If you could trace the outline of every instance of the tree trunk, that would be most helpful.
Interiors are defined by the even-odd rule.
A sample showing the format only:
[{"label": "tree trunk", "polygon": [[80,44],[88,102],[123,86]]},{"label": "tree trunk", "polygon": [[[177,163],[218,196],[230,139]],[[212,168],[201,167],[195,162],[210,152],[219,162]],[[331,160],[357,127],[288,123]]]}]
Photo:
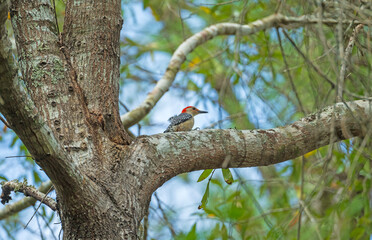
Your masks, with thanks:
[{"label": "tree trunk", "polygon": [[105,176],[113,176],[109,179],[105,179],[89,176],[84,184],[84,189],[70,195],[57,193],[60,199],[58,203],[60,207],[60,215],[64,232],[64,239],[138,239],[137,231],[140,221],[143,217],[148,205],[149,199],[148,197],[144,203],[138,192],[138,188],[133,180],[133,176],[127,176],[126,181],[119,180],[117,176],[123,174],[115,174],[115,169],[111,169]]},{"label": "tree trunk", "polygon": [[[48,0],[37,1],[15,0],[10,7],[11,18],[17,44],[18,56],[22,79],[13,73],[7,76],[11,84],[2,88],[1,96],[5,99],[1,109],[14,130],[23,141],[34,158],[51,179],[57,192],[59,212],[62,222],[65,239],[136,239],[137,226],[150,199],[139,201],[138,184],[133,178],[134,171],[118,171],[131,163],[122,161],[125,147],[131,140],[121,124],[118,108],[119,78],[119,39],[122,22],[120,7],[120,1],[69,1],[66,8],[66,15],[63,35],[58,36],[53,8]],[[21,79],[24,82],[28,95],[18,83]],[[4,41],[2,45],[9,47],[9,43]],[[5,6],[6,2],[1,1],[1,5]]]}]

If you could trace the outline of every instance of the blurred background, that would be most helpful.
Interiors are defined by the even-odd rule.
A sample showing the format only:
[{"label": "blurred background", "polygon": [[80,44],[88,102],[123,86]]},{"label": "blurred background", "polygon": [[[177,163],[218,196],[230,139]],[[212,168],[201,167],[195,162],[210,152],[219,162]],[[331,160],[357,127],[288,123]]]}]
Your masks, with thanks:
[{"label": "blurred background", "polygon": [[[363,138],[350,139],[324,147],[298,158],[274,166],[240,169],[200,171],[180,175],[167,182],[153,194],[148,215],[142,222],[141,230],[145,239],[372,239],[371,141],[368,135]],[[168,125],[167,119],[190,105],[210,112],[196,117],[195,127],[202,129],[210,128],[265,129],[287,125],[311,113],[335,103],[341,67],[345,62],[344,51],[357,24],[341,25],[314,24],[289,30],[280,28],[263,31],[251,36],[219,36],[197,48],[188,56],[171,88],[143,120],[128,129],[136,136],[162,133]],[[120,113],[124,114],[140,104],[162,76],[174,51],[184,40],[208,26],[222,22],[247,24],[277,12],[289,16],[310,15],[371,22],[372,16],[371,3],[367,1],[308,1],[198,0],[155,0],[131,1],[121,1],[124,23],[121,34],[121,72]],[[5,218],[0,214],[0,239],[62,239],[61,225],[57,214],[37,202],[35,206]],[[38,166],[15,134],[0,123],[0,179],[4,181],[16,179],[37,186],[49,179]],[[365,24],[355,36],[355,45],[352,49],[345,72],[343,102],[372,97],[371,51],[371,27]],[[63,31],[65,4],[62,0],[55,0],[60,31]],[[12,193],[13,203],[25,196]],[[8,22],[9,35],[12,39],[11,26]],[[49,195],[56,198],[53,190]]]}]

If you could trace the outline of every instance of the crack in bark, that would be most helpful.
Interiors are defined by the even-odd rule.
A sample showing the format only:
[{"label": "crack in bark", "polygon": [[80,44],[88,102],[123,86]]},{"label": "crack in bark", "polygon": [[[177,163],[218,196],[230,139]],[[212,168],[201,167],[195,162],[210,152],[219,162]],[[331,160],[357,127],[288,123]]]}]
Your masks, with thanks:
[{"label": "crack in bark", "polygon": [[77,75],[76,71],[71,62],[71,58],[68,49],[67,51],[67,46],[64,45],[63,40],[63,34],[60,38],[59,45],[60,43],[60,49],[63,54],[64,58],[69,67],[70,73],[70,79],[72,83],[74,88],[77,92],[79,101],[80,101],[86,116],[86,118],[89,118],[89,112],[88,105],[86,101],[86,98],[82,90],[77,81]]},{"label": "crack in bark", "polygon": [[237,130],[238,134],[240,138],[241,140],[242,138],[244,151],[244,156],[240,162],[239,164],[238,162],[238,167],[241,167],[244,162],[244,161],[247,157],[247,145],[246,140],[244,136],[244,134],[241,130]]},{"label": "crack in bark", "polygon": [[87,177],[99,187],[103,190],[103,191],[109,198],[115,208],[119,210],[119,212],[123,214],[124,216],[128,218],[133,218],[127,212],[123,211],[119,204],[112,193],[111,192],[106,186],[107,184],[106,185],[98,180],[93,176],[91,176],[88,174],[87,173]]},{"label": "crack in bark", "polygon": [[99,134],[96,134],[94,128],[95,125],[101,126],[101,128],[103,128],[102,124],[100,124],[99,118],[93,117],[92,118],[92,114],[94,117],[96,114],[90,112],[88,108],[88,104],[83,90],[80,86],[77,79],[77,74],[75,69],[71,61],[71,57],[67,47],[64,43],[63,38],[63,34],[61,34],[59,43],[60,45],[60,52],[61,50],[63,57],[64,55],[64,59],[69,67],[69,71],[70,79],[71,80],[73,89],[69,89],[70,92],[75,90],[77,92],[78,98],[81,104],[80,105],[82,108],[84,112],[85,118],[84,118],[87,124],[89,134],[92,136],[93,144],[98,153],[98,155],[102,155],[102,144],[99,138]]}]

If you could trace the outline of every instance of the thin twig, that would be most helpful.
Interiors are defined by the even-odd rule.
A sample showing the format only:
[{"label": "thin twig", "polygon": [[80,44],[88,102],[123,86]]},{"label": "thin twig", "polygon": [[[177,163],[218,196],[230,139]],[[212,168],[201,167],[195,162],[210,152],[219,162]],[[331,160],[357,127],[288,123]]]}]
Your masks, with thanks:
[{"label": "thin twig", "polygon": [[302,205],[302,210],[306,211],[307,207],[311,203],[313,199],[312,199],[318,189],[322,184],[324,182],[328,172],[328,167],[330,162],[332,158],[334,145],[335,141],[335,126],[334,128],[335,121],[334,116],[331,121],[331,132],[330,136],[329,147],[326,155],[323,161],[324,162],[323,166],[323,170],[321,175],[311,192],[304,201],[300,200],[300,204]]},{"label": "thin twig", "polygon": [[309,218],[311,222],[313,222],[315,226],[315,231],[319,240],[323,239],[320,233],[319,227],[317,222],[312,215],[308,209],[303,202],[300,202],[301,206],[302,204],[303,206],[304,211]]},{"label": "thin twig", "polygon": [[41,215],[43,214],[38,213],[38,214],[42,219],[47,227],[50,231],[52,235],[55,240],[58,240],[54,233],[54,232],[49,223],[46,218],[46,216]]},{"label": "thin twig", "polygon": [[[37,212],[38,210],[41,206],[41,205],[46,198],[47,198],[47,194],[49,194],[49,193],[53,188],[53,184],[45,195],[43,199],[40,201],[40,203],[34,212],[34,213],[31,217],[27,223],[24,227],[24,229],[26,229],[28,225],[31,221]],[[46,202],[45,204],[47,205]],[[55,208],[54,211],[56,210]]]},{"label": "thin twig", "polygon": [[[343,33],[343,24],[341,23],[342,19],[343,11],[343,5],[336,1],[335,3],[336,3],[339,10],[338,15],[338,20],[339,22],[336,26],[336,37],[338,48],[338,59],[340,60],[339,62],[344,60]],[[341,81],[341,76],[339,75],[337,88],[336,101],[339,102],[341,101],[342,97],[342,92],[343,86],[344,76],[343,76]]]},{"label": "thin twig", "polygon": [[349,57],[352,51],[353,45],[354,47],[355,40],[359,31],[363,28],[363,24],[360,24],[355,27],[355,28],[343,55],[342,60],[342,62],[340,70],[338,87],[337,96],[337,101],[340,102],[342,101],[343,97],[342,98],[343,93],[343,89],[344,85],[346,68],[347,64],[349,61]]},{"label": "thin twig", "polygon": [[63,228],[61,228],[58,235],[58,239],[61,239],[62,229]]},{"label": "thin twig", "polygon": [[[121,105],[128,113],[130,110],[126,105],[125,103],[119,100],[119,105]],[[138,136],[140,136],[141,130],[142,127],[140,123],[135,124],[138,126]],[[127,133],[133,138],[137,137],[128,129],[126,129]]]},{"label": "thin twig", "polygon": [[180,19],[182,31],[182,36],[184,40],[186,39],[185,34],[184,19],[182,17],[181,8],[179,2],[178,3],[178,14]]},{"label": "thin twig", "polygon": [[[35,204],[36,201],[37,200],[31,197],[24,197],[24,198],[14,203],[6,205],[5,207],[0,210],[0,220],[4,219],[21,211]],[[47,181],[47,182],[42,183],[38,190],[39,191],[43,193],[45,193],[49,190],[52,185],[51,181]]]},{"label": "thin twig", "polygon": [[322,77],[329,83],[333,89],[336,85],[333,81],[328,78],[319,68],[318,66],[317,66],[305,56],[305,55],[298,47],[293,40],[285,30],[283,29],[282,31],[286,37],[291,43],[296,50],[307,63]]},{"label": "thin twig", "polygon": [[260,204],[255,197],[251,191],[246,186],[242,181],[242,179],[238,173],[235,169],[232,169],[236,175],[239,181],[243,188],[252,200],[259,213],[263,218],[266,224],[269,227],[270,231],[273,227],[273,225],[271,222],[265,214],[265,213],[262,208]]},{"label": "thin twig", "polygon": [[157,200],[158,203],[158,207],[162,214],[163,218],[171,233],[173,238],[176,238],[177,235],[173,227],[170,223],[160,203],[160,200],[156,192],[155,191],[154,196]]},{"label": "thin twig", "polygon": [[4,158],[12,158],[25,157],[33,157],[30,155],[20,155],[16,156],[8,156]]},{"label": "thin twig", "polygon": [[1,116],[0,115],[0,119],[4,124],[7,128],[12,129],[11,125]]},{"label": "thin twig", "polygon": [[56,23],[57,32],[58,36],[57,34],[58,37],[60,35],[58,22],[57,17],[56,8],[55,4],[55,0],[53,0],[53,6],[55,15],[55,19]]},{"label": "thin twig", "polygon": [[317,32],[317,34],[319,37],[320,41],[323,45],[325,55],[333,70],[336,74],[338,72],[334,59],[335,58],[332,58],[330,54],[329,54],[334,47],[330,47],[329,49],[323,28],[322,23],[324,15],[324,4],[322,4],[319,0],[318,2],[318,7],[319,11],[318,16],[319,20],[318,21],[318,27],[316,28]]},{"label": "thin twig", "polygon": [[[301,183],[300,198],[300,202],[302,202],[303,198],[304,184],[304,173],[305,167],[304,169],[305,163],[305,158],[306,157],[302,156],[301,167]],[[297,234],[297,240],[300,240],[301,232],[301,224],[303,208],[302,204],[300,203],[299,206],[299,216]]]},{"label": "thin twig", "polygon": [[131,111],[129,109],[125,104],[125,103],[119,100],[119,104],[123,107],[124,107],[124,108],[127,112]]},{"label": "thin twig", "polygon": [[[208,181],[205,193],[207,193],[207,190],[214,174],[216,170],[217,169],[213,169],[213,170],[208,180]],[[208,191],[207,200],[205,201],[205,205],[208,201],[209,193]],[[198,206],[198,209],[201,209],[202,208],[202,204],[203,204],[202,202],[201,205]],[[203,199],[201,200],[203,201]]]},{"label": "thin twig", "polygon": [[363,140],[360,146],[356,151],[355,157],[351,160],[349,161],[351,162],[350,169],[346,182],[342,192],[342,200],[346,197],[350,195],[346,194],[348,190],[349,190],[352,183],[354,172],[360,156],[368,143],[370,138],[372,134],[372,128],[369,128],[368,131],[363,139]]},{"label": "thin twig", "polygon": [[246,117],[246,113],[242,112],[240,113],[238,113],[230,115],[227,117],[223,119],[219,120],[218,121],[213,123],[204,129],[211,129],[218,125],[219,125],[223,122],[229,120],[237,119],[239,118]]},{"label": "thin twig", "polygon": [[[36,215],[36,219],[39,231],[40,236],[41,238],[41,240],[44,240],[45,239],[42,231],[41,228],[39,220],[38,215]],[[33,207],[36,213],[36,209],[34,205]]]},{"label": "thin twig", "polygon": [[[194,64],[192,64],[192,67],[188,67],[185,71],[188,71],[202,65],[203,64],[207,62],[212,59],[214,59],[219,56],[226,52],[229,48],[230,47],[231,47],[229,43],[225,48],[217,52],[210,53],[210,56],[206,57],[208,58],[203,59],[199,62]],[[206,49],[208,52],[209,53],[208,49]],[[189,60],[188,62],[190,62]]]},{"label": "thin twig", "polygon": [[[1,202],[3,204],[8,203],[11,199],[10,194],[12,191],[21,192],[25,194],[26,196],[30,196],[40,201],[45,204],[49,207],[55,212],[57,204],[55,200],[49,197],[45,194],[39,191],[33,187],[32,186],[28,186],[26,182],[10,181],[5,183],[4,183],[2,187]],[[51,186],[51,188],[48,192],[53,188]]]},{"label": "thin twig", "polygon": [[278,39],[281,52],[283,59],[283,61],[285,65],[285,69],[289,71],[285,71],[287,74],[290,81],[291,87],[295,94],[301,110],[305,115],[307,113],[304,108],[300,99],[295,85],[291,74],[289,70],[289,66],[286,59],[285,53],[283,48],[280,34],[278,28],[276,28],[276,31]]},{"label": "thin twig", "polygon": [[214,6],[219,6],[226,5],[241,1],[242,0],[232,0],[228,1],[220,3],[204,3],[194,4],[192,5],[199,6],[209,6],[207,5]]}]

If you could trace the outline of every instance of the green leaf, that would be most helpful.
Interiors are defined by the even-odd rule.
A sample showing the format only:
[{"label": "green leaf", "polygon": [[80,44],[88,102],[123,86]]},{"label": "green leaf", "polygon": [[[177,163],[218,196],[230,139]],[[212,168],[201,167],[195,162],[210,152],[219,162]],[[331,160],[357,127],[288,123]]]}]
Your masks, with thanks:
[{"label": "green leaf", "polygon": [[211,173],[212,173],[213,169],[207,169],[205,170],[204,170],[197,181],[198,182],[200,182],[207,178]]},{"label": "green leaf", "polygon": [[228,235],[228,231],[225,225],[223,224],[221,228],[221,234],[222,240],[228,240],[229,239]]},{"label": "green leaf", "polygon": [[273,227],[274,228],[271,228],[266,237],[268,238],[266,239],[279,239],[281,235],[280,232],[281,231],[277,228]]},{"label": "green leaf", "polygon": [[38,183],[42,182],[39,175],[36,171],[33,171],[34,182],[37,183]]},{"label": "green leaf", "polygon": [[47,215],[46,210],[44,205],[42,206],[41,207],[41,216],[46,217]]},{"label": "green leaf", "polygon": [[199,205],[198,209],[206,208],[205,207],[208,201],[209,193],[209,183],[211,182],[208,182],[207,187],[202,199],[201,204],[202,205]]},{"label": "green leaf", "polygon": [[352,237],[352,239],[362,239],[365,233],[365,229],[363,227],[360,227],[353,229],[351,233],[350,237]]},{"label": "green leaf", "polygon": [[208,236],[207,240],[214,240],[219,238],[220,234],[220,228],[218,222],[213,229],[214,230],[210,231],[210,236]]},{"label": "green leaf", "polygon": [[131,38],[126,37],[124,40],[128,43],[127,44],[134,46],[138,46],[138,43],[137,42],[130,39]]},{"label": "green leaf", "polygon": [[362,195],[358,195],[354,197],[351,202],[349,200],[348,207],[346,210],[347,212],[347,216],[352,217],[353,217],[359,214],[362,210],[364,205],[363,202],[363,197]]},{"label": "green leaf", "polygon": [[48,217],[47,215],[47,221],[49,224],[53,221],[55,214],[55,212],[51,212],[53,213]]},{"label": "green leaf", "polygon": [[218,186],[222,191],[224,188],[224,184],[222,184],[222,181],[218,179],[211,179],[210,182],[215,185]]},{"label": "green leaf", "polygon": [[20,137],[16,136],[12,139],[11,145],[10,143],[10,147],[13,147],[14,146],[16,142],[19,138]]},{"label": "green leaf", "polygon": [[234,180],[233,181],[233,177],[231,171],[228,169],[222,169],[222,173],[224,178],[224,181],[228,184],[232,184]]},{"label": "green leaf", "polygon": [[187,84],[187,89],[193,91],[199,91],[200,89],[195,83],[190,80],[189,80]]},{"label": "green leaf", "polygon": [[144,0],[143,3],[143,9],[146,9],[149,5],[149,0]]},{"label": "green leaf", "polygon": [[197,239],[196,228],[196,222],[192,227],[191,231],[188,233],[185,239],[188,240],[192,240]]}]

